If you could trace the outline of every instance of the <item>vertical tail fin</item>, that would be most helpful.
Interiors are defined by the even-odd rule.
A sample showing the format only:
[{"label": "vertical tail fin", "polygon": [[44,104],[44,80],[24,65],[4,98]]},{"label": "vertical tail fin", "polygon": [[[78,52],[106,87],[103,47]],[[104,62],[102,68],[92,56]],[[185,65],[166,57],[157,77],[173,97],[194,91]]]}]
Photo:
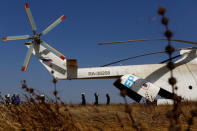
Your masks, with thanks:
[{"label": "vertical tail fin", "polygon": [[[41,44],[35,44],[34,48],[33,53],[39,60],[44,66],[51,74],[54,78],[59,79],[67,79],[67,64],[66,66],[67,61],[65,58],[64,60],[59,57],[52,52],[50,51],[45,47]],[[29,49],[29,47],[28,42],[27,44],[26,44]]]}]

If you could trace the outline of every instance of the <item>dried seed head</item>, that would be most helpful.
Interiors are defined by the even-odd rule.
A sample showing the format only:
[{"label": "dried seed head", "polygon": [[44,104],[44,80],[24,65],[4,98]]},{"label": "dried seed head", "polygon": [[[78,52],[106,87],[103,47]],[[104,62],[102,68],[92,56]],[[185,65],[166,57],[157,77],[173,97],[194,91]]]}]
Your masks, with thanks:
[{"label": "dried seed head", "polygon": [[22,84],[22,87],[20,88],[24,89],[28,87],[27,86],[26,84]]},{"label": "dried seed head", "polygon": [[180,131],[181,129],[180,125],[178,124],[171,124],[169,128],[170,131]]},{"label": "dried seed head", "polygon": [[132,110],[131,109],[128,105],[125,105],[125,112],[129,114],[130,114]]},{"label": "dried seed head", "polygon": [[56,90],[53,92],[54,96],[57,96],[58,92]]},{"label": "dried seed head", "polygon": [[159,7],[158,10],[158,14],[160,15],[164,15],[166,11],[167,10],[163,7]]},{"label": "dried seed head", "polygon": [[120,95],[123,97],[125,97],[127,93],[127,91],[128,90],[125,89],[121,90]]},{"label": "dried seed head", "polygon": [[36,100],[41,100],[41,98],[38,94],[36,97]]},{"label": "dried seed head", "polygon": [[34,99],[32,98],[30,98],[30,102],[34,103]]},{"label": "dried seed head", "polygon": [[178,119],[180,115],[181,114],[177,111],[175,112],[173,112],[173,116],[174,120]]},{"label": "dried seed head", "polygon": [[26,88],[27,93],[29,90],[29,88]]},{"label": "dried seed head", "polygon": [[33,88],[29,88],[29,92],[32,93],[34,93],[34,89]]},{"label": "dried seed head", "polygon": [[190,112],[193,117],[197,116],[197,111],[195,110],[194,110],[190,111]]},{"label": "dried seed head", "polygon": [[173,35],[172,31],[168,30],[166,30],[164,34],[167,38],[171,38]]},{"label": "dried seed head", "polygon": [[175,98],[177,102],[181,102],[182,98],[181,96],[177,96],[177,94]]},{"label": "dried seed head", "polygon": [[168,18],[167,17],[163,17],[161,22],[163,23],[161,24],[167,25],[168,23]]},{"label": "dried seed head", "polygon": [[168,81],[170,85],[175,85],[176,83],[176,79],[173,77],[169,78],[169,81]]},{"label": "dried seed head", "polygon": [[53,82],[55,85],[57,82],[57,81],[54,77]]},{"label": "dried seed head", "polygon": [[167,45],[165,49],[168,54],[172,54],[175,50],[173,46],[169,45],[168,46]]},{"label": "dried seed head", "polygon": [[172,111],[168,111],[166,114],[166,117],[169,119],[173,117],[173,112]]},{"label": "dried seed head", "polygon": [[169,62],[167,66],[170,70],[172,70],[176,67],[175,66],[173,62]]},{"label": "dried seed head", "polygon": [[188,121],[188,125],[193,125],[193,119],[191,117]]}]

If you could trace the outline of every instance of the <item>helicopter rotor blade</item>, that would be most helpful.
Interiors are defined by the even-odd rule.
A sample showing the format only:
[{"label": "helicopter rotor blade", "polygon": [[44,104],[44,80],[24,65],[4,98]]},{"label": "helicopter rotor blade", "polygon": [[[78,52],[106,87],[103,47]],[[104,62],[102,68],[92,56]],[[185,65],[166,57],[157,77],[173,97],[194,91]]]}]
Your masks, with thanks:
[{"label": "helicopter rotor blade", "polygon": [[[145,56],[153,55],[157,54],[166,53],[166,51],[160,51],[156,52],[153,52],[144,54],[131,57],[130,57],[116,61],[100,66],[103,67],[115,64],[125,61],[137,58]],[[175,50],[175,51],[179,51],[183,49],[187,49],[187,48],[178,48],[176,49]],[[191,48],[188,48],[188,50],[189,49]],[[167,61],[169,61],[168,59]]]},{"label": "helicopter rotor blade", "polygon": [[169,61],[182,56],[183,55],[178,54],[180,55],[177,55],[173,57],[168,59],[161,62],[159,63],[161,64],[165,63]]},{"label": "helicopter rotor blade", "polygon": [[27,52],[25,60],[23,65],[21,69],[24,73],[25,72],[28,66],[30,58],[31,58],[32,53],[34,46],[34,44],[30,44],[29,49],[28,47],[28,52]]},{"label": "helicopter rotor blade", "polygon": [[25,9],[29,20],[30,22],[31,28],[32,26],[32,30],[35,36],[36,33],[36,29],[37,30],[35,22],[30,9],[29,6],[30,5],[26,3],[25,5]]},{"label": "helicopter rotor blade", "polygon": [[[186,52],[181,55],[180,54],[172,57],[172,58],[167,59],[161,62],[160,63],[160,64],[165,63],[171,60],[175,59],[179,57],[181,57],[185,55],[190,53],[191,52]],[[184,49],[197,49],[196,47],[189,47],[187,48],[181,48]]]},{"label": "helicopter rotor blade", "polygon": [[144,54],[131,57],[130,57],[116,61],[100,66],[103,67],[115,64],[125,61],[137,58],[145,56],[152,55],[156,54],[165,53],[165,51],[158,51],[160,52],[155,52]]},{"label": "helicopter rotor blade", "polygon": [[59,18],[45,29],[45,30],[40,33],[40,36],[42,36],[46,34],[54,28],[63,21],[63,20],[67,17],[63,15]]},{"label": "helicopter rotor blade", "polygon": [[23,40],[30,39],[30,36],[28,35],[23,35],[19,36],[6,36],[2,37],[2,41],[6,41],[17,40]]},{"label": "helicopter rotor blade", "polygon": [[63,54],[59,52],[55,49],[46,43],[47,42],[42,41],[40,44],[42,45],[47,49],[53,53],[57,56],[61,58],[63,60],[66,58]]},{"label": "helicopter rotor blade", "polygon": [[[119,41],[109,42],[99,43],[99,45],[111,44],[124,43],[134,42],[145,41],[154,41],[163,40],[167,41],[169,39],[140,39],[138,40],[133,40],[123,41]],[[197,42],[183,40],[179,40],[173,39],[169,41],[171,41],[185,43],[197,45]]]}]

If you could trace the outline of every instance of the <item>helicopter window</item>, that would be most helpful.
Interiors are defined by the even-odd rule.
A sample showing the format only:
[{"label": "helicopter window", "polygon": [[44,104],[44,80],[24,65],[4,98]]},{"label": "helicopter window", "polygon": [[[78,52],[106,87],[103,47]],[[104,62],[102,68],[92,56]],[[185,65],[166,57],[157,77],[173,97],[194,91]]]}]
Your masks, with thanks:
[{"label": "helicopter window", "polygon": [[188,87],[191,91],[192,90],[192,86],[191,85]]}]

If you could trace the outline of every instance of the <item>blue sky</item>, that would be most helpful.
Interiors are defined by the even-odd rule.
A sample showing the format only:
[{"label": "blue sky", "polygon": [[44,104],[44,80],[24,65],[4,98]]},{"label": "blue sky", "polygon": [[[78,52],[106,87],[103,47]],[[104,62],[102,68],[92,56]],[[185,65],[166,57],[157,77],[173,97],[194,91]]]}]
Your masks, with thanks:
[{"label": "blue sky", "polygon": [[[197,21],[196,9],[197,1],[193,0],[188,1],[184,0],[99,0],[76,0],[72,1],[58,0],[22,0],[18,1],[8,0],[2,0],[0,6],[0,14],[1,18],[0,25],[0,36],[6,36],[32,34],[31,28],[23,5],[28,1],[37,26],[38,32],[40,32],[63,14],[66,16],[66,20],[64,21],[48,34],[41,38],[69,58],[73,58],[78,60],[79,67],[86,67],[99,66],[116,60],[149,52],[156,51],[160,51],[164,49],[166,42],[156,41],[158,42],[146,42],[126,44],[100,46],[96,43],[105,42],[136,39],[149,38],[163,38],[164,27],[160,23],[161,18],[157,13],[157,9],[160,5],[166,7],[167,11],[166,16],[170,19],[169,23],[169,27],[174,33],[173,39],[182,39],[196,41],[197,27],[196,25]],[[47,71],[37,60],[34,56],[31,58],[28,69],[25,73],[20,70],[24,60],[27,49],[24,45],[25,41],[13,41],[9,42],[0,42],[0,58],[1,62],[0,67],[0,91],[4,93],[24,93],[20,88],[20,81],[25,79],[29,86],[49,95],[51,95],[53,90],[52,77]],[[105,94],[108,92],[111,96],[111,101],[114,103],[124,102],[119,95],[119,91],[113,85],[114,80],[69,80],[67,81],[59,81],[57,85],[59,91],[59,95],[67,103],[81,103],[81,92],[86,92],[87,100],[89,103],[93,103],[94,99],[94,92],[99,92],[100,102],[106,102]],[[129,65],[157,63],[167,58],[166,54],[162,55],[155,55],[121,63],[123,65]],[[186,47],[191,45],[176,43],[175,42],[174,47]]]}]

